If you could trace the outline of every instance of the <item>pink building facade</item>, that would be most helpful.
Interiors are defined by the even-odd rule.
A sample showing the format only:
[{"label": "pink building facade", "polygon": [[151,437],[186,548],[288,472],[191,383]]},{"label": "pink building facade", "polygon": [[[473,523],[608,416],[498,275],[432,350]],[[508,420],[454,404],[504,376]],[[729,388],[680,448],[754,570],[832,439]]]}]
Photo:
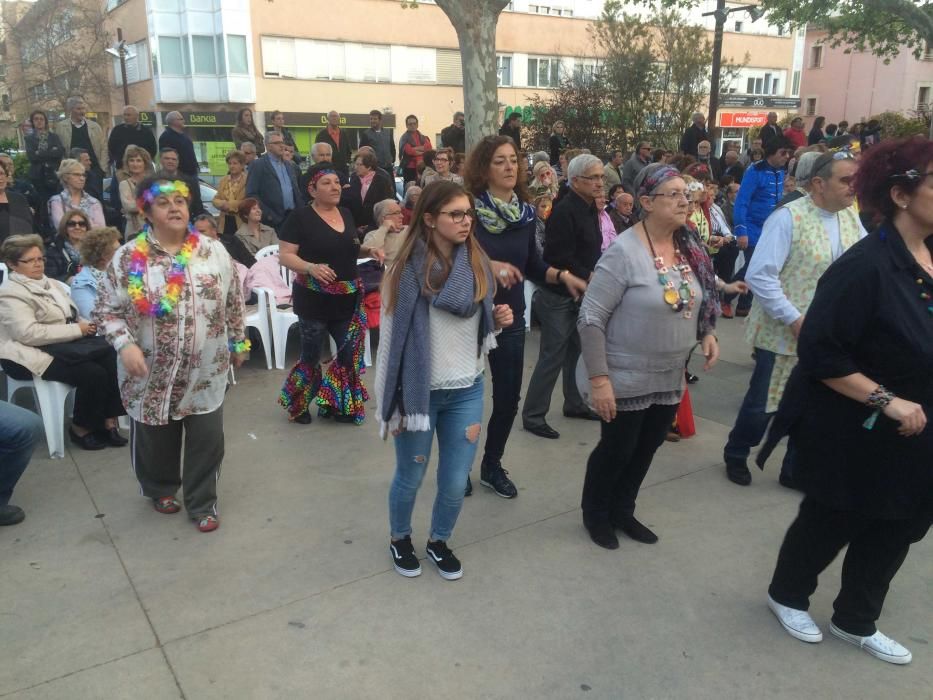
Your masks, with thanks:
[{"label": "pink building facade", "polygon": [[826,41],[826,32],[809,29],[806,33],[804,63],[800,88],[801,110],[809,129],[817,115],[825,116],[828,124],[845,119],[851,124],[886,111],[896,111],[908,116],[919,110],[930,111],[933,100],[933,51],[919,60],[905,50],[886,65],[882,59],[868,52],[856,52],[846,53],[844,47],[832,48]]}]

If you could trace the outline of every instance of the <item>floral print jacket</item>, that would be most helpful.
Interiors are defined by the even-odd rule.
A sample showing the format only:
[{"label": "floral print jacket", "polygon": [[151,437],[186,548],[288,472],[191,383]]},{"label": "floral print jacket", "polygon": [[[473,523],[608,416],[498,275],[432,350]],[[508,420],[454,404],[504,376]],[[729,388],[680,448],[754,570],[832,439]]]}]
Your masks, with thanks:
[{"label": "floral print jacket", "polygon": [[[143,351],[149,371],[146,377],[133,377],[126,372],[122,362],[117,362],[121,395],[128,414],[136,421],[149,425],[164,425],[188,415],[210,413],[221,406],[226,388],[229,363],[229,341],[242,341],[245,336],[242,288],[230,256],[220,242],[201,236],[186,269],[186,283],[178,305],[162,318],[139,315],[127,293],[128,270],[136,245],[134,238],[117,251],[100,286],[94,319],[118,353],[127,345],[136,343]],[[150,252],[144,282],[150,301],[157,303],[161,296],[174,258],[149,233]]]}]

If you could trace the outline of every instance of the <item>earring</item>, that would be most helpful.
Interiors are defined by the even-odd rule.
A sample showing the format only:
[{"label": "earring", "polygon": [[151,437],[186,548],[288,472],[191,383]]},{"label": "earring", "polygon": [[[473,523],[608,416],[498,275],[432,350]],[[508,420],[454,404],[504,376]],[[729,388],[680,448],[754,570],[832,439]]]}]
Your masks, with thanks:
[{"label": "earring", "polygon": [[907,209],[908,205],[908,204],[904,203],[906,204],[902,204],[901,206],[903,209]]}]

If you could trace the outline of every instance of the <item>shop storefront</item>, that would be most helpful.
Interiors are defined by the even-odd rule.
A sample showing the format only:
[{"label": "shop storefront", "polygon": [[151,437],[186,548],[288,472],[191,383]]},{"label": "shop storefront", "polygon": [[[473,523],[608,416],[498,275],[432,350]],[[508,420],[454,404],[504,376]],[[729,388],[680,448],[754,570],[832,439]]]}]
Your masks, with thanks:
[{"label": "shop storefront", "polygon": [[720,136],[717,140],[717,154],[722,155],[722,146],[729,141],[736,145],[741,153],[749,147],[748,135],[749,129],[757,129],[767,123],[767,114],[772,111],[776,112],[780,118],[799,109],[801,102],[799,98],[744,95],[723,95],[720,99],[719,109],[717,119],[721,132]]},{"label": "shop storefront", "polygon": [[[292,133],[298,150],[302,155],[307,157],[318,133],[327,126],[327,113],[283,112],[286,128]],[[359,133],[370,127],[369,114],[341,113],[340,128],[349,136],[353,151],[357,148],[359,141]],[[396,124],[396,118],[394,114],[387,113],[383,115],[382,125],[384,129],[390,131],[397,147],[397,138],[394,132]],[[265,123],[268,129],[272,124],[272,112],[265,112]]]},{"label": "shop storefront", "polygon": [[[203,179],[219,178],[227,174],[226,156],[234,147],[231,132],[236,123],[236,111],[210,112],[188,112],[182,111],[188,136],[192,139]],[[164,126],[169,111],[161,112],[161,121]],[[139,121],[143,121],[143,113],[141,112]]]}]

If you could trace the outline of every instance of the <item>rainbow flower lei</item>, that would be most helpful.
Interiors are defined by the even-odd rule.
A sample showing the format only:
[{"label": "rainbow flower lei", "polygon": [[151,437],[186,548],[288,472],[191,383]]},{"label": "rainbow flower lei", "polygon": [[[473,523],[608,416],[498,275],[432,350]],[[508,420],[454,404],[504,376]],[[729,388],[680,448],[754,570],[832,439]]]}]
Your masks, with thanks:
[{"label": "rainbow flower lei", "polygon": [[234,341],[232,340],[228,343],[230,351],[236,354],[242,353],[250,351],[251,347],[251,341],[247,339],[239,341]]},{"label": "rainbow flower lei", "polygon": [[140,315],[161,318],[171,313],[180,299],[185,282],[185,270],[198,243],[199,235],[189,224],[189,233],[181,248],[175,256],[167,278],[163,297],[155,304],[150,300],[144,282],[144,277],[147,266],[150,247],[148,239],[150,229],[148,222],[135,238],[135,248],[130,259],[127,293]]}]

